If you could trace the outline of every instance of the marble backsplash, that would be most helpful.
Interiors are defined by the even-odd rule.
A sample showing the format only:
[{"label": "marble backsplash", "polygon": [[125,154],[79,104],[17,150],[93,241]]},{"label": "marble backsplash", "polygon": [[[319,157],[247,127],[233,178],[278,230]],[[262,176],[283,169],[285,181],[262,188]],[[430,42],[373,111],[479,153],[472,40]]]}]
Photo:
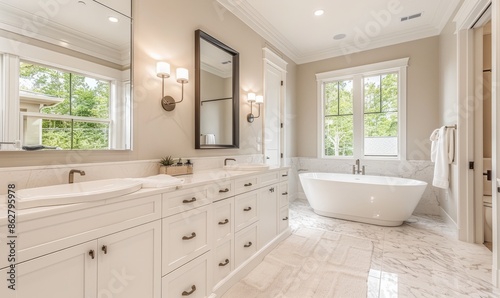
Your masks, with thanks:
[{"label": "marble backsplash", "polygon": [[[431,161],[425,160],[394,161],[388,160],[365,160],[360,163],[366,167],[366,175],[373,175],[399,177],[419,180],[427,182],[428,185],[421,199],[414,212],[416,214],[440,215],[440,207],[438,199],[441,194],[438,188],[433,187],[432,184],[434,165]],[[352,168],[353,164],[352,160],[334,160],[311,158],[292,158],[287,161],[292,170],[292,181],[296,181],[295,184],[297,188],[296,193],[297,198],[306,199],[298,177],[298,173],[303,172],[320,172],[343,173],[352,173]]]},{"label": "marble backsplash", "polygon": [[[71,164],[64,164],[28,167],[10,167],[0,168],[0,195],[7,193],[7,185],[10,183],[15,183],[17,189],[29,188],[68,183],[68,174],[71,169],[85,170],[86,176],[81,176],[75,173],[73,181],[78,182],[115,178],[134,178],[151,176],[159,173],[159,160],[138,160],[136,161],[113,162],[97,163]],[[242,155],[240,156],[206,157],[198,158],[183,158],[183,163],[188,159],[194,164],[194,171],[209,170],[223,167],[224,158],[234,158],[239,163],[262,162],[263,158],[262,155]]]},{"label": "marble backsplash", "polygon": [[[159,168],[158,160],[139,160],[135,161],[57,165],[0,168],[0,195],[7,193],[7,183],[15,183],[17,189],[29,188],[68,183],[68,170],[75,169],[86,171],[86,176],[75,175],[75,182],[79,182],[113,178],[130,178],[145,177],[158,174]],[[387,161],[368,160],[361,163],[366,166],[366,175],[392,176],[422,180],[429,184],[414,213],[418,214],[439,215],[441,210],[438,201],[440,191],[431,185],[434,166],[432,162],[423,160],[403,161]],[[285,165],[291,168],[289,179],[289,200],[292,201],[298,198],[306,199],[298,177],[300,171],[319,172],[352,173],[352,161],[344,160],[328,160],[312,158],[295,158],[285,158]],[[188,158],[194,165],[194,172],[198,171],[222,168],[225,158],[234,158],[239,163],[263,162],[263,155],[250,155]],[[183,157],[184,162],[188,159]]]}]

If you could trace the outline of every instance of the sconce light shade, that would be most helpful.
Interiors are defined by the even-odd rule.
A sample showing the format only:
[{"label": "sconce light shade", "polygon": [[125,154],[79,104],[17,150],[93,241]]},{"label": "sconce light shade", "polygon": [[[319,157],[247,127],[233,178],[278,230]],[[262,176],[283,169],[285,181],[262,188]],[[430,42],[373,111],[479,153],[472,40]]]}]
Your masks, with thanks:
[{"label": "sconce light shade", "polygon": [[177,82],[182,84],[182,93],[180,101],[175,101],[172,96],[165,96],[164,92],[164,88],[165,84],[164,82],[165,78],[170,78],[170,64],[166,62],[157,62],[156,68],[157,76],[162,78],[162,95],[161,104],[164,110],[171,111],[175,109],[176,104],[183,101],[184,89],[184,84],[189,82],[189,73],[187,69],[183,68],[177,68],[176,71]]},{"label": "sconce light shade", "polygon": [[188,83],[189,81],[189,73],[187,69],[185,68],[177,68],[176,70],[176,74],[177,82],[180,83]]},{"label": "sconce light shade", "polygon": [[[259,118],[260,116],[260,106],[263,102],[263,96],[261,95],[257,95],[254,93],[248,93],[247,97],[247,101],[250,102],[251,106],[251,110],[249,114],[247,116],[247,121],[251,123],[253,122],[255,118]],[[253,115],[253,104],[254,102],[258,104],[258,110],[259,114],[256,116]]]},{"label": "sconce light shade", "polygon": [[254,93],[248,93],[247,97],[247,101],[250,102],[255,102],[256,98],[256,94]]},{"label": "sconce light shade", "polygon": [[157,76],[161,78],[169,78],[170,76],[170,64],[166,62],[157,62],[156,69]]}]

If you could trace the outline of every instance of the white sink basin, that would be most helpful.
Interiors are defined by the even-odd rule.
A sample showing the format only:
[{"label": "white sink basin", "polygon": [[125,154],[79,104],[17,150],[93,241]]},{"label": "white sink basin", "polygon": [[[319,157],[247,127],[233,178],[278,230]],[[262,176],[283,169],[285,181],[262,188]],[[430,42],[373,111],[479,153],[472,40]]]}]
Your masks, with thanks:
[{"label": "white sink basin", "polygon": [[232,164],[224,166],[224,169],[227,170],[246,171],[260,171],[264,170],[269,169],[269,165],[261,163],[240,163],[238,164]]},{"label": "white sink basin", "polygon": [[124,179],[107,179],[69,184],[56,185],[18,190],[16,193],[17,203],[17,209],[23,209],[36,207],[60,205],[87,202],[106,199],[131,193],[141,189],[142,182]]}]

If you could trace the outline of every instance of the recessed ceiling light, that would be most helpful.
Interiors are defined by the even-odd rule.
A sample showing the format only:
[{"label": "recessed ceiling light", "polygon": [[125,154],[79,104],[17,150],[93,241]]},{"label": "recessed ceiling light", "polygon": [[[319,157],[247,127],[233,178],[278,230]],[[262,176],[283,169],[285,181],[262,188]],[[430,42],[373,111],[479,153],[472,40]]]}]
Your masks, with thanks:
[{"label": "recessed ceiling light", "polygon": [[323,10],[319,9],[321,10],[316,10],[314,13],[315,16],[320,16],[324,14],[324,10]]},{"label": "recessed ceiling light", "polygon": [[115,17],[111,16],[107,19],[111,22],[116,23],[118,22],[118,19]]},{"label": "recessed ceiling light", "polygon": [[333,37],[334,40],[340,40],[345,38],[346,36],[346,34],[341,33],[343,34],[338,34]]}]

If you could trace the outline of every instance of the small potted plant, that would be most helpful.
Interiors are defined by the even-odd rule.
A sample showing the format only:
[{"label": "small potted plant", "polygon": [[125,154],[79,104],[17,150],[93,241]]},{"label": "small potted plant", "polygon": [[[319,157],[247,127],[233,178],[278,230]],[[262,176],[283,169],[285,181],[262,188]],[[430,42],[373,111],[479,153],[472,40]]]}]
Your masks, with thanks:
[{"label": "small potted plant", "polygon": [[177,164],[171,156],[166,156],[160,160],[160,171],[159,169],[160,174],[165,174],[175,176],[175,175],[179,175],[192,174],[193,172],[193,164],[192,164],[189,159],[185,164],[181,162],[183,161],[179,157]]},{"label": "small potted plant", "polygon": [[171,167],[174,163],[174,161],[172,157],[171,156],[167,156],[163,158],[162,158],[159,163],[160,163],[160,171],[159,169],[160,174],[167,174],[168,170],[167,170],[170,165]]}]

